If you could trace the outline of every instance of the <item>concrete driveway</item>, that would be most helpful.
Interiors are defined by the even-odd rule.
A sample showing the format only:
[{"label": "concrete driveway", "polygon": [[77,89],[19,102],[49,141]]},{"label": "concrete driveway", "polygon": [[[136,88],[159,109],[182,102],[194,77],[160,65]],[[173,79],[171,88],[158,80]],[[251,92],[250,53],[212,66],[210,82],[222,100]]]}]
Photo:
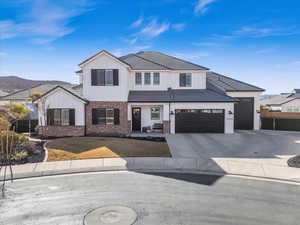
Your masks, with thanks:
[{"label": "concrete driveway", "polygon": [[199,158],[203,159],[220,158],[251,159],[271,159],[288,158],[292,155],[300,154],[300,132],[264,131],[236,131],[236,134],[176,134],[167,136],[167,140],[173,157],[178,158]]}]

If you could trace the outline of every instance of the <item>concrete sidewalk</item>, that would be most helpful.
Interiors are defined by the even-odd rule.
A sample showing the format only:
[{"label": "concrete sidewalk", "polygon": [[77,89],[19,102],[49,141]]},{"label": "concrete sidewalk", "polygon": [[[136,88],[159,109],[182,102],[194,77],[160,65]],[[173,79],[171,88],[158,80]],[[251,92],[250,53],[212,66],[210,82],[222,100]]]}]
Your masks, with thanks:
[{"label": "concrete sidewalk", "polygon": [[[265,161],[257,159],[215,158],[210,160],[186,158],[107,158],[99,159],[77,160],[47,162],[19,165],[13,166],[14,178],[21,178],[42,176],[84,172],[108,171],[115,170],[144,171],[163,171],[209,173],[214,173],[222,175],[229,174],[250,176],[285,180],[296,181],[300,182],[300,169],[288,167],[281,159],[275,159],[271,162],[265,163]],[[0,175],[1,181],[3,178],[3,168]]]}]

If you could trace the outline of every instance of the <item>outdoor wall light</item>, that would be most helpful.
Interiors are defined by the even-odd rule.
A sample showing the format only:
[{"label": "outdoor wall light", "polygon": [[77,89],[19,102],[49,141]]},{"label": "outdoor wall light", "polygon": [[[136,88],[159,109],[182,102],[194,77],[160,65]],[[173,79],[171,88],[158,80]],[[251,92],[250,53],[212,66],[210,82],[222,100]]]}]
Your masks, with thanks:
[{"label": "outdoor wall light", "polygon": [[172,111],[171,110],[170,115],[174,115],[174,111]]},{"label": "outdoor wall light", "polygon": [[229,115],[232,115],[233,113],[230,109],[228,112]]},{"label": "outdoor wall light", "polygon": [[256,110],[257,113],[260,113],[260,110]]}]

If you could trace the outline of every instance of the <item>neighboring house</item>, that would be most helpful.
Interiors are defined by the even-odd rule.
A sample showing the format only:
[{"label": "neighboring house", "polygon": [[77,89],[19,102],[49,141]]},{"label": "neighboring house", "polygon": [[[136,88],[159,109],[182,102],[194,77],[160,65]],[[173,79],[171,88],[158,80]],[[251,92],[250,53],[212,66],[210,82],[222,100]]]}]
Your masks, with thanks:
[{"label": "neighboring house", "polygon": [[104,50],[79,64],[81,70],[76,72],[82,84],[77,87],[83,94],[58,86],[52,89],[36,100],[39,108],[39,117],[40,133],[46,136],[62,136],[107,135],[128,134],[134,132],[153,131],[161,128],[163,133],[195,133],[206,132],[233,133],[235,129],[259,129],[259,96],[264,90],[249,84],[212,72],[208,68],[157,52],[141,52],[124,56],[119,58]]},{"label": "neighboring house", "polygon": [[271,111],[290,112],[300,112],[300,89],[294,89],[292,93],[283,93],[279,95],[270,96],[270,97],[260,100],[260,105],[265,107],[269,109]]},{"label": "neighboring house", "polygon": [[0,97],[2,97],[8,95],[8,93],[4,91],[0,90]]},{"label": "neighboring house", "polygon": [[[38,115],[37,108],[33,105],[32,101],[31,96],[34,93],[39,93],[43,94],[57,86],[56,84],[41,84],[34,86],[34,87],[21,90],[15,92],[2,97],[0,97],[0,105],[3,105],[15,103],[19,103],[27,105],[30,108],[31,112],[29,116],[26,118],[34,119],[38,119]],[[70,85],[63,85],[63,87],[71,89],[74,86]]]}]

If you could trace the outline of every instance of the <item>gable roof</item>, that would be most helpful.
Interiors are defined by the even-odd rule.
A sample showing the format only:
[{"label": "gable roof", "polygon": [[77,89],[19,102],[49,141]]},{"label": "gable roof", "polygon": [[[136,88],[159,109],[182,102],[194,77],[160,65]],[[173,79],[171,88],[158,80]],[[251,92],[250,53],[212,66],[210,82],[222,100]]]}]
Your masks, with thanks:
[{"label": "gable roof", "polygon": [[120,59],[126,62],[131,65],[131,68],[136,69],[141,69],[166,70],[208,70],[208,68],[180,59],[173,56],[167,55],[159,52],[149,51],[143,51],[135,54],[130,54],[120,57]]},{"label": "gable roof", "polygon": [[128,102],[237,102],[238,100],[223,93],[223,94],[211,90],[205,89],[173,89],[166,91],[129,91]]},{"label": "gable roof", "polygon": [[300,99],[300,93],[286,93],[278,95],[277,95],[266,97],[268,98],[262,99],[260,100],[260,104],[263,105],[276,105],[278,106],[286,103],[296,99]]},{"label": "gable roof", "polygon": [[214,72],[207,72],[207,87],[213,90],[221,92],[240,91],[265,91],[265,90],[256,86],[240,81],[234,79]]},{"label": "gable roof", "polygon": [[1,90],[0,91],[0,97],[2,97],[7,95],[10,94]]},{"label": "gable roof", "polygon": [[30,99],[31,94],[36,93],[41,93],[43,94],[56,87],[59,86],[69,90],[73,92],[77,95],[81,96],[82,88],[83,87],[79,88],[81,86],[75,85],[65,85],[47,84],[40,84],[30,88],[24,89],[7,95],[2,97],[0,97],[0,100],[18,100],[31,101],[31,97]]},{"label": "gable roof", "polygon": [[[80,63],[79,66],[81,66],[86,63],[93,60],[94,59],[98,56],[102,54],[106,54],[112,57],[123,64],[125,64],[127,66],[131,67],[131,65],[121,59],[117,57],[105,50],[102,50],[100,51],[94,55]],[[81,71],[76,71],[79,72]]]},{"label": "gable roof", "polygon": [[[79,90],[75,88],[68,88],[58,85],[57,85],[51,89],[50,90],[46,92],[35,100],[34,102],[36,102],[40,99],[52,92],[59,88],[68,93],[81,100],[82,101],[87,103],[89,101],[85,99],[80,95],[80,94]],[[75,87],[77,87],[76,85]]]}]

